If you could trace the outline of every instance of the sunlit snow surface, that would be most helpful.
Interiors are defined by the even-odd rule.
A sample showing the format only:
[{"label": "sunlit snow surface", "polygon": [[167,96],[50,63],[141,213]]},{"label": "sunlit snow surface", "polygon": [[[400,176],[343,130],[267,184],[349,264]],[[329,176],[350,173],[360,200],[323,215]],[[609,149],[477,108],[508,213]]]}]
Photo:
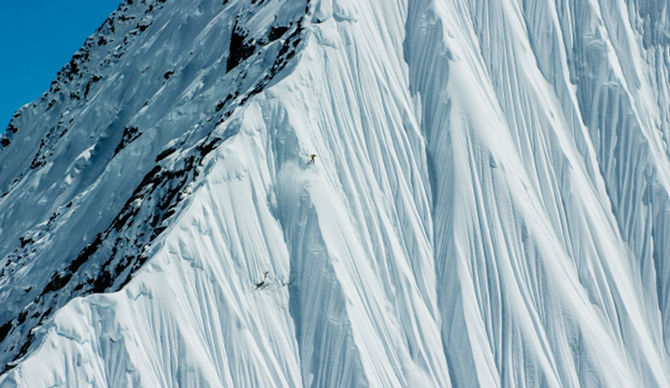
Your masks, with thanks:
[{"label": "sunlit snow surface", "polygon": [[[308,2],[287,0],[213,2],[201,0],[134,1],[123,5],[94,36],[72,78],[61,78],[43,98],[19,111],[0,149],[0,287],[1,387],[95,386],[100,387],[670,387],[670,300],[670,10],[666,0],[413,0],[324,0]],[[234,64],[229,61],[236,28],[254,53]]]}]

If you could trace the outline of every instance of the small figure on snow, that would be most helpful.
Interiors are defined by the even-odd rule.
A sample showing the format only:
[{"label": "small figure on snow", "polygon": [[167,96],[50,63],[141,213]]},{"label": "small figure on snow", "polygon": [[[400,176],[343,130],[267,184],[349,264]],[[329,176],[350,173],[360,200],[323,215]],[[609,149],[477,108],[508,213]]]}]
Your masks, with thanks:
[{"label": "small figure on snow", "polygon": [[311,154],[311,163],[314,164],[315,164],[315,158],[318,156],[315,154]]},{"label": "small figure on snow", "polygon": [[264,273],[263,280],[260,282],[256,284],[256,289],[259,289],[264,288],[268,285],[267,280],[269,272],[270,271],[265,271]]}]

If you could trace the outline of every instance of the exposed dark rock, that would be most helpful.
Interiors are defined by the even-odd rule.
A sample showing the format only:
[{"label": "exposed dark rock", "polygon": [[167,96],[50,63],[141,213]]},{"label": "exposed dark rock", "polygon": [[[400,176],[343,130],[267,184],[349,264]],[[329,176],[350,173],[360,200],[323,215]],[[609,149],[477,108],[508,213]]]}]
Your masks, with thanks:
[{"label": "exposed dark rock", "polygon": [[268,37],[269,41],[271,42],[276,40],[280,38],[288,31],[289,27],[279,26],[277,27],[272,27],[269,32]]},{"label": "exposed dark rock", "polygon": [[28,311],[24,309],[19,315],[18,318],[18,324],[23,324],[21,323],[25,322],[26,318],[28,314]]},{"label": "exposed dark rock", "polygon": [[113,154],[116,155],[129,144],[138,138],[142,134],[137,127],[131,126],[124,127],[124,131],[120,142],[117,146]]},{"label": "exposed dark rock", "polygon": [[[13,362],[5,365],[0,374],[15,366],[16,361],[25,355],[34,341],[34,328],[50,319],[53,313],[71,298],[97,292],[115,292],[129,282],[137,271],[149,258],[145,253],[145,248],[166,231],[167,219],[177,214],[181,203],[190,195],[188,188],[199,176],[204,158],[240,130],[232,126],[222,134],[211,133],[191,151],[184,151],[184,157],[166,159],[177,151],[177,146],[164,149],[157,157],[155,166],[147,173],[111,223],[86,246],[67,267],[54,272],[51,279],[39,295],[14,318],[0,327],[0,341],[10,333],[18,322],[23,322],[16,334],[12,334],[12,346],[20,347],[20,352],[12,351]],[[272,41],[285,37],[277,58],[268,72],[248,89],[233,88],[224,100],[215,105],[218,122],[224,121],[231,116],[236,107],[244,104],[254,95],[261,92],[287,64],[289,59],[295,55],[300,41],[301,26],[298,21],[298,26],[276,27],[267,32],[267,40]],[[230,70],[252,55],[258,46],[267,43],[264,36],[259,43],[247,39],[249,34],[235,24],[227,66]],[[118,153],[142,134],[137,127],[126,126],[114,154]],[[83,52],[68,65],[69,74],[91,74],[81,62],[87,60],[87,53]],[[63,127],[58,126],[41,151],[37,164],[44,163],[54,145],[55,137],[59,130],[68,131]],[[78,81],[76,92],[86,97],[91,89],[91,85],[100,79],[93,75],[87,82]],[[50,226],[61,214],[56,211],[50,218]],[[101,36],[96,38],[99,43],[106,44],[108,39]],[[106,28],[113,30],[114,20],[108,20]],[[167,81],[175,71],[168,71],[163,75]],[[255,286],[263,288],[268,282],[264,279]],[[109,56],[123,55],[123,49]],[[61,83],[56,83],[53,88],[61,88]],[[69,92],[72,87],[62,87]],[[240,79],[245,77],[243,69]],[[25,247],[31,243],[26,239]],[[165,1],[158,0],[156,5]]]},{"label": "exposed dark rock", "polygon": [[152,23],[152,21],[141,21],[137,24],[136,28],[141,32],[143,32],[147,30],[148,28]]},{"label": "exposed dark rock", "polygon": [[229,49],[229,54],[227,62],[227,70],[228,72],[239,65],[243,61],[253,55],[255,48],[254,44],[245,41],[248,35],[248,33],[238,26],[236,21],[232,34]]},{"label": "exposed dark rock", "polygon": [[68,272],[61,276],[61,273],[55,272],[50,282],[46,285],[41,294],[44,295],[52,291],[56,291],[64,287],[69,281],[73,274]]},{"label": "exposed dark rock", "polygon": [[156,162],[158,162],[164,159],[175,152],[176,150],[173,146],[162,151],[156,158]]},{"label": "exposed dark rock", "polygon": [[0,326],[0,342],[3,341],[12,328],[13,327],[12,322],[11,320]]},{"label": "exposed dark rock", "polygon": [[90,91],[91,87],[94,83],[98,82],[103,78],[97,75],[94,75],[89,81],[86,85],[84,95],[85,99],[87,97]]},{"label": "exposed dark rock", "polygon": [[21,248],[23,248],[27,245],[33,242],[33,239],[29,238],[26,238],[22,237],[18,240],[20,240]]},{"label": "exposed dark rock", "polygon": [[102,242],[102,234],[98,233],[93,242],[87,245],[78,255],[76,259],[71,262],[68,268],[69,272],[76,272],[89,258],[98,248]]}]

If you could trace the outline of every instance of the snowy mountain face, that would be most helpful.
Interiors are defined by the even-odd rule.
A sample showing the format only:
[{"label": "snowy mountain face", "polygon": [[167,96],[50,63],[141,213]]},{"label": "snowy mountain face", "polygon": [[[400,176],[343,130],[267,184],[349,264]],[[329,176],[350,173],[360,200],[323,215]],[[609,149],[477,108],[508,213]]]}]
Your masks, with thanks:
[{"label": "snowy mountain face", "polygon": [[0,379],[0,387],[96,386],[197,387],[670,387],[670,7],[665,0],[308,0],[126,0],[74,56],[41,99],[18,110],[0,141]]}]

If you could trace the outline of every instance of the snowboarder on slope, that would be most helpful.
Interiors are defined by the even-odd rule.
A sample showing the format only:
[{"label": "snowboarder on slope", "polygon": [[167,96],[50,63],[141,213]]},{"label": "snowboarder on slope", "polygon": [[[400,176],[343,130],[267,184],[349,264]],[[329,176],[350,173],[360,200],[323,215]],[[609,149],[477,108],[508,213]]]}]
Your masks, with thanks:
[{"label": "snowboarder on slope", "polygon": [[313,164],[315,163],[315,159],[317,155],[315,154],[311,154],[311,163]]}]

